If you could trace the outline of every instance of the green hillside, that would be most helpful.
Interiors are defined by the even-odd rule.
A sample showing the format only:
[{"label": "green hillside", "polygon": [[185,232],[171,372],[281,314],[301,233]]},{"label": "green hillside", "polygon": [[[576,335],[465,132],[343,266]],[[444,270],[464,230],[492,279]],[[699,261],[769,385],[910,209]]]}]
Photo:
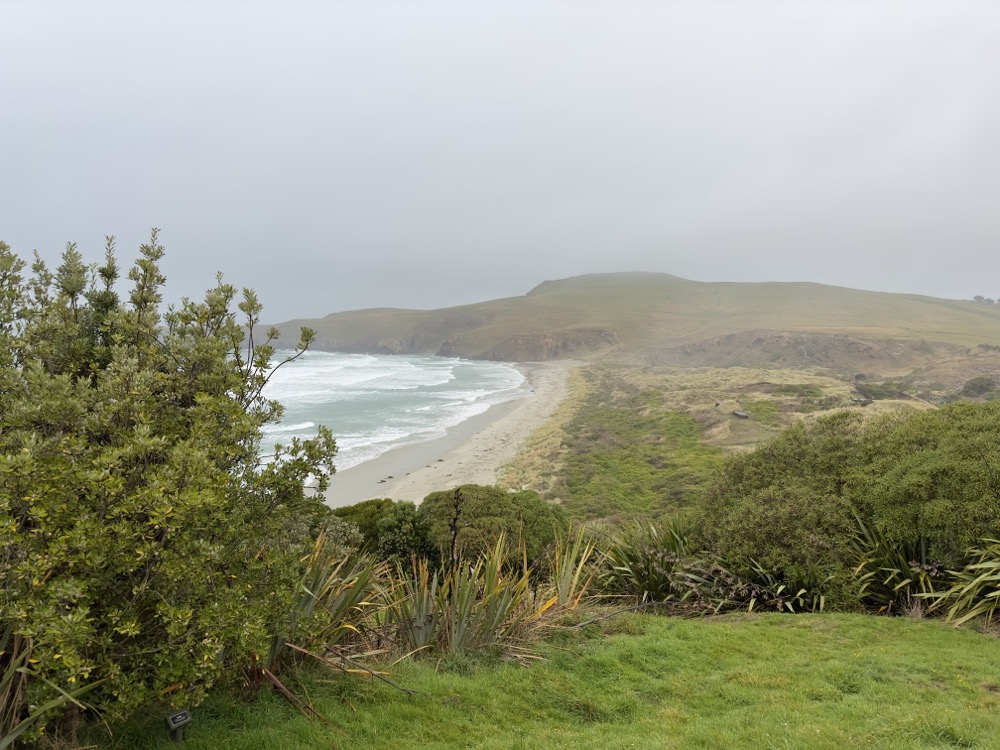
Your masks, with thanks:
[{"label": "green hillside", "polygon": [[[801,748],[810,750],[972,748],[996,747],[1000,721],[996,665],[1000,650],[997,640],[968,630],[959,631],[935,621],[853,615],[784,615],[770,614],[701,619],[625,615],[582,628],[558,627],[548,640],[531,644],[537,656],[529,667],[468,656],[404,661],[392,665],[390,678],[415,692],[411,696],[373,679],[338,680],[323,672],[305,680],[310,700],[328,723],[301,715],[277,693],[261,692],[248,704],[218,693],[197,710],[185,744],[192,750],[322,749],[380,750],[390,748],[590,749],[633,748],[657,749]],[[116,729],[116,743],[94,732],[94,748],[172,748],[160,715],[151,711]]]},{"label": "green hillside", "polygon": [[333,351],[384,353],[422,353],[513,361],[530,361],[571,357],[585,359],[637,359],[663,364],[685,365],[751,363],[756,358],[781,364],[826,365],[875,358],[883,371],[910,367],[928,358],[960,353],[980,344],[1000,345],[1000,306],[919,296],[862,291],[810,283],[710,283],[689,281],[666,274],[623,273],[591,275],[542,283],[526,295],[437,310],[375,309],[336,313],[321,319],[289,321],[278,326],[289,335],[304,324],[317,330],[317,348]]}]

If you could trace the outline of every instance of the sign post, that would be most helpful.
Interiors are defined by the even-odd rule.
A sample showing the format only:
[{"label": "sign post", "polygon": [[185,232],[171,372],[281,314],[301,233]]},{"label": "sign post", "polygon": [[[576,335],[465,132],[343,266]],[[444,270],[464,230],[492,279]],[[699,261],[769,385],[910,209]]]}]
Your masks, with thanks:
[{"label": "sign post", "polygon": [[184,742],[184,727],[191,722],[192,718],[189,710],[182,710],[167,717],[165,721],[171,739],[175,742]]}]

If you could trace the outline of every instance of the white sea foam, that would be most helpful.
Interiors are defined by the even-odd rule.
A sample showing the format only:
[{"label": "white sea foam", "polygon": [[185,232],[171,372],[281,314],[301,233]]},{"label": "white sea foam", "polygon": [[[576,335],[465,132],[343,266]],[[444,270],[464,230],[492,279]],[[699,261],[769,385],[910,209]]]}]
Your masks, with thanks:
[{"label": "white sea foam", "polygon": [[370,460],[395,447],[437,438],[458,424],[489,409],[493,405],[524,396],[527,392],[523,374],[508,364],[423,356],[381,356],[310,352],[274,372],[264,394],[285,406],[283,423],[266,428],[264,449],[270,452],[275,442],[288,443],[292,437],[313,437],[317,424],[329,426],[338,442],[337,468],[342,469]]},{"label": "white sea foam", "polygon": [[268,425],[264,427],[263,432],[266,434],[275,434],[293,432],[301,432],[316,427],[315,422],[305,422],[290,424]]}]

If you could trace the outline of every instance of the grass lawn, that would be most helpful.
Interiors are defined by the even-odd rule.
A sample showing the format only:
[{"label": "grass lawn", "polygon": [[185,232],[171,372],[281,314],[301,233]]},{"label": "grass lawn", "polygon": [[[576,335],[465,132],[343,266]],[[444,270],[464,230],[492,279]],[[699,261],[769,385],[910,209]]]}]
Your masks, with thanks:
[{"label": "grass lawn", "polygon": [[[281,697],[264,690],[252,703],[239,703],[219,692],[197,709],[185,743],[192,750],[314,748],[616,748],[1000,748],[1000,640],[968,630],[957,630],[938,621],[880,618],[858,615],[747,615],[691,620],[637,614],[620,616],[579,630],[558,630],[533,650],[545,658],[528,666],[461,658],[409,660],[392,668],[392,679],[418,692],[411,697],[380,683],[328,674],[311,674],[299,688],[340,731],[296,714]],[[115,739],[100,746],[124,748],[170,748],[160,714],[138,717],[115,729]]]}]

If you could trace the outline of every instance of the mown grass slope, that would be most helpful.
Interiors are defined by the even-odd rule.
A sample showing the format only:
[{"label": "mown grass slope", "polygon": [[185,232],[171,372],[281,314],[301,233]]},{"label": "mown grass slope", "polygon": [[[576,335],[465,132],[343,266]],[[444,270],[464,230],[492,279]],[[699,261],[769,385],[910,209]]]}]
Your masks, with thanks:
[{"label": "mown grass slope", "polygon": [[[297,687],[337,729],[299,715],[275,693],[265,692],[247,706],[218,693],[197,711],[186,742],[190,749],[271,750],[347,747],[362,750],[408,747],[433,748],[692,748],[779,748],[912,750],[922,748],[992,748],[1000,735],[1000,640],[933,621],[851,615],[743,615],[694,620],[627,614],[577,630],[562,629],[534,648],[544,659],[528,666],[462,661],[411,660],[391,668],[392,679],[417,692],[411,697],[378,682],[328,673],[313,677]],[[150,715],[116,731],[116,739],[105,748],[171,748],[159,715]]]}]

